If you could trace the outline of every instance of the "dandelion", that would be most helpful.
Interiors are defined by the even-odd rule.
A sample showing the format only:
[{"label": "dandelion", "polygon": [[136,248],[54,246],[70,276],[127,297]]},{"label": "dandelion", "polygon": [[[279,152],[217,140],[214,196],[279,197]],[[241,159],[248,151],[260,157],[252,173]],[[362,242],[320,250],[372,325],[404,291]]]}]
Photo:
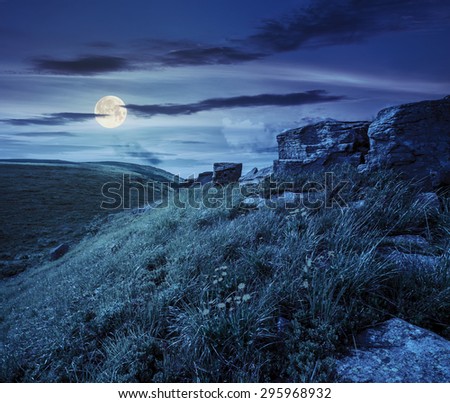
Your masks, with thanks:
[{"label": "dandelion", "polygon": [[243,290],[245,288],[245,284],[244,283],[240,283],[238,286],[239,291],[240,290]]},{"label": "dandelion", "polygon": [[202,311],[202,315],[205,316],[209,314],[210,312],[210,310],[209,309],[205,309]]},{"label": "dandelion", "polygon": [[242,301],[245,302],[249,301],[251,299],[251,295],[250,294],[246,294],[242,297]]},{"label": "dandelion", "polygon": [[217,304],[217,306],[218,309],[222,309],[226,308],[226,305],[224,303],[221,303]]}]

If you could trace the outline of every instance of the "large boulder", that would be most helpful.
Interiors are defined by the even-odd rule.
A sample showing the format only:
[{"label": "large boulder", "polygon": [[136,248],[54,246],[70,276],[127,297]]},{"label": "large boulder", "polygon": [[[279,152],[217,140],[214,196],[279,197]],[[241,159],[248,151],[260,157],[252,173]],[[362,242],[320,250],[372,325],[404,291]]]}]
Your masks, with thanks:
[{"label": "large boulder", "polygon": [[367,155],[365,168],[370,171],[382,168],[392,168],[398,170],[407,178],[423,180],[423,188],[431,188],[443,185],[450,185],[450,96],[441,100],[417,102],[388,108],[379,112],[376,118],[369,126],[368,134],[370,141],[370,150]]},{"label": "large boulder", "polygon": [[224,185],[232,183],[238,182],[241,176],[242,172],[242,163],[214,163],[213,168],[213,177],[212,179],[214,184],[219,185]]},{"label": "large boulder", "polygon": [[404,383],[433,382],[450,382],[450,342],[432,332],[412,325],[400,319],[395,318],[383,323],[358,335],[355,341],[356,348],[349,355],[337,361],[337,372],[338,380],[342,382],[368,382],[375,383],[400,382]]},{"label": "large boulder", "polygon": [[365,162],[365,156],[369,148],[368,130],[369,122],[364,121],[356,122],[325,121],[318,123],[287,131],[277,136],[279,155],[279,159],[274,162],[274,173],[277,178],[285,178],[297,174],[302,171],[326,167],[339,163],[346,162],[356,166]]},{"label": "large boulder", "polygon": [[213,172],[211,171],[207,171],[199,174],[197,178],[195,179],[195,183],[198,184],[202,185],[202,186],[212,182],[213,178]]}]

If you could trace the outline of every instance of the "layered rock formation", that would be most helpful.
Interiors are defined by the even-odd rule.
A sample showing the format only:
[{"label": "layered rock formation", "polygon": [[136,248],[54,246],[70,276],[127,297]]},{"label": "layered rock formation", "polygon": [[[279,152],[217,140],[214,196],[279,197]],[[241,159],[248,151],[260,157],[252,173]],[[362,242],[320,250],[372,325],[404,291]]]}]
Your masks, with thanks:
[{"label": "layered rock formation", "polygon": [[356,166],[363,170],[373,171],[383,168],[391,168],[397,170],[406,178],[421,180],[424,188],[431,188],[450,184],[450,96],[440,100],[418,102],[388,108],[381,111],[373,122],[349,122],[327,121],[287,131],[277,136],[279,152],[279,159],[273,162],[275,178],[284,179],[297,175],[302,172],[346,162]]},{"label": "layered rock formation", "polygon": [[226,184],[238,182],[241,176],[242,172],[242,163],[214,163],[213,168],[213,175],[212,180],[214,184],[221,185],[226,185]]},{"label": "layered rock formation", "polygon": [[450,185],[450,96],[441,100],[412,103],[393,107],[382,110],[371,124],[368,133],[370,141],[370,147],[365,168],[371,170],[382,168],[393,168],[400,171],[408,178],[423,179],[425,187],[444,185]]},{"label": "layered rock formation", "polygon": [[325,167],[344,162],[348,162],[355,166],[365,162],[365,157],[369,148],[368,128],[370,122],[355,122],[326,121],[287,131],[277,136],[279,155],[279,159],[274,162],[274,175],[279,178],[285,178],[297,174],[303,170],[312,170]]}]

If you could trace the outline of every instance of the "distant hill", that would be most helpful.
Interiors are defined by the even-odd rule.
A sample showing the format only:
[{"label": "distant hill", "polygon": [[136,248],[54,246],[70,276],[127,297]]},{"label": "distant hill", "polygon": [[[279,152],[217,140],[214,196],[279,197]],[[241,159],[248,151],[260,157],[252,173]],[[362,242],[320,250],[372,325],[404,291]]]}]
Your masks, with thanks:
[{"label": "distant hill", "polygon": [[[171,174],[155,167],[109,161],[105,162],[83,163],[55,160],[0,160],[0,178],[1,182],[0,203],[0,278],[12,275],[48,258],[50,249],[64,242],[75,243],[87,232],[95,230],[95,221],[103,221],[109,214],[123,211],[120,206],[112,210],[100,209],[101,201],[108,201],[102,194],[101,190],[103,185],[108,182],[122,183],[124,173],[130,175],[130,180],[144,184],[149,183],[148,201],[152,203],[154,195],[151,190],[155,183],[177,182],[178,178]],[[144,203],[144,194],[124,188],[124,203],[132,208],[140,206]]]}]

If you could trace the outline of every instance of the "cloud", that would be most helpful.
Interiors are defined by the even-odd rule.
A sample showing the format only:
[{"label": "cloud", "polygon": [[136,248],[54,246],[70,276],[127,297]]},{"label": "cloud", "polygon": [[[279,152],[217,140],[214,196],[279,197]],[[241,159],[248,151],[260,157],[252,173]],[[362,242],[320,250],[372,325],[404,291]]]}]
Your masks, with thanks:
[{"label": "cloud", "polygon": [[121,71],[131,68],[127,60],[121,57],[97,55],[92,56],[83,56],[76,59],[68,60],[62,60],[47,58],[40,58],[33,61],[34,66],[38,71],[57,74],[68,75],[93,75],[101,73]]},{"label": "cloud", "polygon": [[72,133],[63,131],[58,131],[50,132],[44,131],[46,132],[23,132],[15,133],[11,134],[11,136],[16,137],[47,137],[51,136],[58,137],[76,137],[76,135]]},{"label": "cloud", "polygon": [[342,96],[328,95],[327,91],[319,90],[313,90],[308,92],[281,94],[264,94],[249,96],[241,96],[226,98],[214,98],[201,101],[196,103],[184,104],[167,104],[137,105],[131,104],[125,106],[129,111],[133,111],[137,114],[143,116],[166,115],[174,116],[177,115],[189,115],[200,112],[221,109],[268,106],[289,106],[311,104],[343,100],[348,98]]},{"label": "cloud", "polygon": [[55,126],[64,125],[73,122],[80,122],[92,119],[98,116],[105,116],[103,115],[98,115],[90,113],[75,113],[63,112],[61,113],[55,113],[32,118],[8,119],[4,119],[0,120],[0,122],[15,126],[43,125],[48,126]]},{"label": "cloud", "polygon": [[194,48],[189,48],[171,51],[158,59],[158,63],[164,66],[175,67],[179,66],[196,65],[228,64],[232,64],[250,61],[260,59],[266,56],[264,53],[258,52],[245,51],[240,49],[228,46],[219,46],[203,47],[199,46]]},{"label": "cloud", "polygon": [[386,32],[423,30],[431,27],[439,28],[448,24],[450,15],[450,3],[445,0],[342,0],[333,1],[323,0],[318,0],[313,2],[307,7],[291,13],[287,16],[279,19],[266,20],[255,35],[250,36],[247,40],[249,45],[270,53],[290,51],[305,47],[318,47],[358,42],[362,41],[369,37]]},{"label": "cloud", "polygon": [[[138,41],[133,43],[126,52],[122,52],[121,56],[97,54],[97,55],[82,56],[69,60],[64,60],[45,57],[37,58],[32,61],[33,68],[39,72],[64,75],[83,75],[87,76],[119,71],[136,70],[151,70],[164,67],[171,67],[225,64],[233,64],[260,59],[267,56],[261,52],[232,46],[223,46],[200,44],[182,40],[176,41],[156,40]],[[86,45],[91,48],[97,48],[99,52],[108,51],[112,53],[119,50],[114,50],[115,45],[107,42],[92,42]]]},{"label": "cloud", "polygon": [[306,7],[294,9],[287,15],[263,21],[253,35],[219,43],[197,43],[187,40],[144,39],[130,42],[125,49],[119,49],[119,46],[111,42],[95,41],[86,44],[89,49],[97,49],[99,54],[81,56],[68,60],[47,57],[43,57],[33,60],[33,67],[41,73],[68,75],[88,75],[130,70],[150,70],[167,67],[237,64],[261,59],[277,53],[307,48],[314,48],[360,42],[370,37],[386,32],[415,31],[427,29],[437,29],[447,26],[450,20],[450,3],[446,0],[314,0]]},{"label": "cloud", "polygon": [[114,42],[102,41],[94,41],[86,44],[86,46],[93,48],[104,49],[109,49],[116,48],[116,44],[112,43]]},{"label": "cloud", "polygon": [[209,143],[205,141],[187,140],[178,140],[180,141],[176,141],[181,144],[192,145],[208,144]]},{"label": "cloud", "polygon": [[115,145],[113,146],[116,151],[120,157],[126,156],[138,159],[148,164],[153,165],[160,165],[163,161],[159,156],[170,156],[174,154],[161,153],[149,151],[140,144],[135,142],[124,145]]}]

